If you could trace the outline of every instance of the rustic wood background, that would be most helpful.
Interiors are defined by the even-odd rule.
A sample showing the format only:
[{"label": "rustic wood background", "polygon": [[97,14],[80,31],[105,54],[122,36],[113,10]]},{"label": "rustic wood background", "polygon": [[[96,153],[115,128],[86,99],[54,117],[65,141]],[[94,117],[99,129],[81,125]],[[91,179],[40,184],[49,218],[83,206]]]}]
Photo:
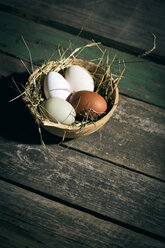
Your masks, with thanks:
[{"label": "rustic wood background", "polygon": [[[165,50],[164,46],[165,38],[165,1],[141,1],[115,0],[76,1],[38,0],[34,1],[26,0],[0,0],[0,101],[1,107],[0,140],[0,244],[1,248],[79,247],[126,247],[163,248],[165,240],[165,135],[165,102],[164,98],[165,88]],[[109,51],[111,58],[116,55],[116,65],[113,70],[118,71],[118,61],[124,59],[126,63],[126,72],[119,85],[120,95],[120,100],[116,110],[109,122],[97,132],[91,135],[72,140],[66,140],[60,145],[61,139],[51,135],[42,130],[44,140],[47,147],[46,151],[41,145],[37,126],[20,97],[11,103],[10,100],[19,95],[12,80],[13,77],[22,92],[29,75],[21,59],[31,71],[28,52],[22,39],[22,35],[26,41],[30,49],[35,68],[40,65],[50,57],[60,43],[67,49],[70,40],[73,44],[73,48],[86,44],[92,39],[102,42],[102,49]],[[136,56],[153,47],[152,32],[157,36],[157,46],[155,51],[147,57]],[[82,56],[86,59],[96,58],[100,54],[96,47],[83,52]]]}]

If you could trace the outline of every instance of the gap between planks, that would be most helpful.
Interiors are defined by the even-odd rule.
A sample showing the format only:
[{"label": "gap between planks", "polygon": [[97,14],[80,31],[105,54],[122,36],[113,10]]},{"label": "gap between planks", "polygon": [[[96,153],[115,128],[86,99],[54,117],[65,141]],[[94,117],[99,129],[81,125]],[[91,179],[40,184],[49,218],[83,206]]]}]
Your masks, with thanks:
[{"label": "gap between planks", "polygon": [[[99,152],[97,152],[97,153],[93,151],[91,152],[87,152],[89,151],[83,148],[85,147],[83,147],[86,141],[86,139],[80,139],[80,144],[82,143],[81,147],[80,149],[76,148],[79,146],[67,143],[67,145],[63,143],[62,145],[65,146],[69,147],[70,149],[75,150],[77,149],[77,151],[81,152],[90,156],[96,157],[103,160],[114,164],[123,168],[131,170],[137,173],[139,173],[161,181],[164,181],[164,177],[158,177],[160,176],[154,173],[149,173],[140,167],[132,168],[127,163],[127,161],[125,161],[113,160],[115,159],[107,156],[105,157],[100,156],[103,154]],[[19,64],[18,59],[11,57],[8,56],[3,53],[2,54],[2,58],[7,61],[8,59],[8,64],[12,65],[11,66],[11,70],[10,75],[19,70],[21,70],[21,74],[25,69],[21,63],[21,67]],[[92,143],[93,141],[93,136],[97,137],[94,135],[96,134],[89,136],[89,142]],[[154,112],[152,111],[150,112],[155,113],[154,115],[156,116],[156,112],[155,108],[153,108]],[[134,101],[134,106],[136,102],[137,106],[138,104],[138,100]],[[29,119],[30,122],[29,116],[30,117],[32,116],[28,115],[25,117]],[[127,98],[129,99],[134,99],[131,97]],[[5,71],[5,73],[5,78],[7,75]],[[145,110],[147,108],[148,108],[146,104]],[[110,125],[112,121],[114,117],[113,117],[110,123]],[[7,94],[9,94],[8,90],[7,90]],[[97,133],[99,137],[99,132],[97,132]],[[143,108],[141,111],[144,112]],[[128,99],[124,97],[126,102],[126,99]],[[19,104],[16,104],[16,108],[17,106]],[[3,74],[3,70],[2,68],[2,72]],[[143,101],[139,101],[139,103],[141,102]],[[4,71],[6,68],[5,66]],[[131,103],[132,102],[128,103],[131,104]],[[145,117],[144,115],[143,119]],[[33,121],[33,119],[30,120]],[[51,136],[49,135],[48,135],[49,137]],[[124,135],[123,139],[125,137]],[[104,142],[106,141],[104,140],[103,140]],[[118,112],[118,107],[117,110]],[[158,109],[157,112],[159,109],[158,107]],[[52,139],[53,141],[53,136]],[[141,171],[140,168],[142,169]],[[7,88],[7,84],[6,87]]]},{"label": "gap between planks", "polygon": [[[119,94],[123,96],[128,97],[128,98],[136,100],[143,103],[149,104],[149,105],[157,107],[161,109],[165,109],[165,107],[158,105],[154,103],[148,102],[147,100],[141,99],[132,95],[132,96],[121,91],[123,90],[121,89]],[[11,57],[19,61],[19,63],[21,59],[20,57],[15,55],[15,54],[10,53],[6,51],[4,51],[1,49],[0,48],[0,53],[7,56]],[[26,58],[22,60],[25,62],[26,62],[26,65],[27,63],[29,69],[31,69],[31,66],[29,60]],[[35,63],[33,64],[34,68],[36,68],[40,66],[40,64],[39,63]],[[15,72],[14,70],[13,73]],[[136,61],[135,63],[137,63]],[[25,72],[27,72],[26,70]]]},{"label": "gap between planks", "polygon": [[[70,39],[73,43],[73,47],[81,46],[85,44],[89,41],[77,37],[66,32],[60,31],[56,29],[50,27],[37,24],[33,21],[29,21],[26,19],[21,18],[17,16],[1,12],[1,22],[0,26],[1,28],[0,32],[2,37],[0,44],[1,49],[9,53],[9,52],[14,54],[24,59],[28,57],[27,51],[23,43],[19,37],[23,35],[29,46],[31,50],[33,57],[33,61],[41,64],[50,57],[55,50],[55,48],[59,43],[66,48],[69,44]],[[151,62],[146,63],[128,63],[124,81],[123,84],[120,84],[121,91],[129,95],[133,96],[137,99],[144,99],[149,102],[165,107],[164,97],[163,92],[165,88],[163,79],[165,74],[164,71],[164,66]],[[110,54],[111,58],[112,57],[117,54],[117,59],[128,61],[129,62],[138,60],[135,56],[120,52],[114,49],[102,46],[102,48],[107,50]],[[83,55],[86,60],[91,59],[100,56],[97,48],[86,51]],[[114,66],[115,73],[117,69],[115,65]],[[142,59],[143,62],[147,60]]]},{"label": "gap between planks", "polygon": [[[125,98],[119,100],[119,104],[121,100],[121,102],[126,103],[127,99],[130,99],[128,104],[123,106],[123,110],[122,109],[122,108],[118,106],[116,112],[112,118],[109,123],[110,127],[111,128],[114,133],[111,140],[110,137],[108,142],[112,142],[113,140],[114,145],[108,149],[111,151],[111,156],[106,155],[105,153],[103,157],[102,154],[103,150],[99,151],[95,151],[93,146],[92,150],[89,153],[88,151],[85,147],[87,146],[87,139],[91,145],[97,139],[99,142],[99,135],[105,136],[104,135],[104,131],[102,128],[101,134],[99,131],[95,134],[88,136],[88,139],[84,138],[80,138],[78,142],[80,146],[77,145],[77,141],[75,140],[72,146],[72,142],[64,144],[63,142],[63,145],[69,147],[74,150],[81,152],[90,156],[96,157],[103,160],[104,161],[111,162],[114,164],[122,167],[142,174],[159,180],[164,181],[164,177],[161,174],[163,168],[158,170],[158,166],[156,163],[161,162],[160,160],[156,160],[156,156],[155,159],[155,168],[152,173],[146,170],[142,167],[138,165],[139,166],[133,167],[127,163],[130,161],[124,160],[120,160],[115,158],[116,155],[115,150],[119,148],[117,142],[118,144],[118,139],[116,143],[115,142],[115,136],[116,128],[114,131],[113,130],[113,121],[115,126],[116,125],[114,121],[117,112],[117,116],[120,115],[120,111],[122,110],[123,111],[125,108],[125,106],[130,105],[129,109],[135,108],[130,114],[130,118],[132,114],[132,113],[138,109],[143,105],[141,101],[134,100],[130,101],[132,97],[126,98],[128,97],[123,97]],[[3,69],[3,64],[2,64],[1,68],[1,73],[6,77],[8,76],[8,82],[10,77],[8,73],[11,75],[15,75],[13,74],[18,71],[22,73],[24,73],[25,69],[21,63],[16,59],[12,57],[6,56],[3,52],[1,56],[2,60],[8,61],[10,68],[11,72],[6,72],[6,63]],[[144,116],[140,114],[138,118],[142,117],[144,120],[149,118],[149,116],[153,118],[154,117],[158,116],[159,110],[162,108],[157,108],[153,107],[147,115],[145,114]],[[6,83],[5,84],[3,95],[2,97],[3,101],[10,100],[8,94],[9,96],[9,92],[8,89],[12,86],[10,85],[8,86],[7,82],[4,82],[4,79],[2,79],[2,83]],[[9,104],[8,108],[9,112],[11,107],[13,108],[12,113],[19,110],[19,108],[21,112],[23,110],[18,106],[23,105],[21,102],[16,101],[16,105]],[[33,130],[34,128],[30,123],[33,122],[33,120],[30,115],[27,114],[25,117],[29,122],[28,127],[29,123],[32,127]],[[46,134],[46,138],[48,134],[48,143],[49,141],[49,137],[51,143],[55,140],[57,139],[52,136],[53,135],[50,136],[47,132]],[[141,108],[141,113],[145,113],[147,108],[149,110],[148,106],[151,106],[144,104],[145,108]],[[156,124],[154,119],[154,121],[152,125],[159,124],[159,121],[161,125],[160,128],[162,125],[162,119],[160,118]],[[119,118],[122,118],[125,122],[124,117],[125,119],[125,114],[123,115]],[[130,120],[129,115],[126,120],[130,123],[131,118]],[[121,154],[121,158],[122,157],[124,153],[120,149]],[[135,145],[137,142],[136,140],[131,143]],[[22,122],[18,114],[18,118],[20,123]],[[160,112],[160,116],[163,115],[162,109]],[[101,142],[106,142],[106,141],[105,137]],[[125,135],[120,137],[125,140]],[[106,127],[107,131],[108,129],[108,124],[104,126]],[[137,139],[140,134],[141,133],[137,133]],[[162,149],[162,144],[159,148],[159,150]],[[113,150],[113,146],[115,146],[116,147],[114,151]],[[137,109],[135,107],[136,105],[139,106]],[[24,115],[26,115],[22,112],[19,113]],[[4,116],[6,116],[6,112],[5,110]],[[11,97],[12,100],[12,93],[10,93]],[[121,109],[118,114],[118,109]],[[7,117],[5,117],[5,119],[10,119]],[[137,126],[136,130],[138,128],[138,124],[137,122]],[[61,140],[62,139],[59,139],[59,144]],[[134,121],[133,119],[131,122],[133,123]],[[155,139],[154,135],[152,139]],[[7,94],[5,97],[3,96],[6,94]],[[118,127],[121,128],[121,125]],[[7,132],[9,131],[6,128]],[[14,108],[11,106],[15,106]],[[128,108],[127,112],[129,112]],[[38,133],[36,129],[37,135]],[[15,76],[14,79],[16,80]],[[25,109],[25,106],[21,106],[24,107]],[[3,132],[2,137],[4,134]],[[15,130],[12,131],[15,132]],[[124,152],[127,153],[127,151]],[[151,116],[149,115],[152,114]],[[145,164],[145,159],[144,162]]]},{"label": "gap between planks", "polygon": [[[155,180],[150,179],[141,175],[137,175],[134,173],[127,172],[118,168],[113,165],[109,166],[109,163],[104,162],[103,166],[96,158],[92,160],[83,155],[80,156],[79,153],[66,151],[65,156],[61,153],[62,149],[60,147],[56,147],[56,158],[52,159],[48,159],[48,153],[37,146],[32,148],[26,145],[17,145],[16,150],[14,143],[13,145],[12,153],[4,148],[5,152],[2,156],[3,161],[1,164],[1,174],[4,179],[32,188],[47,195],[51,195],[57,199],[61,199],[72,204],[75,206],[79,206],[85,209],[90,209],[90,211],[95,212],[114,220],[117,220],[121,223],[126,223],[130,226],[136,226],[140,231],[144,229],[150,233],[154,233],[162,237],[164,236],[163,230],[164,222],[164,201],[163,197],[164,191],[164,184]],[[39,157],[37,162],[35,157]]]},{"label": "gap between planks", "polygon": [[[40,1],[34,5],[34,11],[32,8],[30,13],[27,8],[30,2],[26,1],[23,3],[22,2],[16,3],[20,5],[18,6],[13,2],[8,1],[0,4],[1,10],[7,13],[11,13],[20,17],[24,17],[28,20],[36,21],[35,23],[46,25],[71,34],[78,35],[83,38],[90,39],[94,39],[98,41],[102,40],[102,43],[107,46],[126,52],[130,54],[137,55],[144,53],[144,48],[141,48],[132,44],[128,42],[128,37],[125,43],[122,42],[122,40],[112,39],[109,34],[109,30],[107,30],[107,33],[102,35],[100,31],[98,32],[94,27],[86,28],[81,27],[79,20],[77,15],[80,15],[80,13],[75,15],[77,19],[74,20],[72,25],[67,23],[69,23],[67,19],[72,17],[72,12],[75,11],[81,12],[83,19],[88,20],[89,16],[84,15],[84,9],[74,8],[68,8],[65,4],[61,6],[56,3],[52,5],[52,4],[47,3],[47,5],[43,7]],[[159,51],[158,55],[153,53],[145,58],[164,65],[165,63],[165,58]],[[52,12],[55,11],[59,11],[57,19],[53,17]],[[98,25],[100,27],[100,23],[105,24],[101,22],[104,21],[98,15],[95,20],[95,22],[98,17],[100,19]],[[51,14],[45,13],[45,8],[48,8]],[[108,28],[113,29],[113,27],[111,26]],[[118,33],[121,32],[121,30],[118,30]],[[45,15],[42,15],[43,11]],[[60,17],[64,15],[64,18]],[[95,30],[95,33],[92,31]],[[65,17],[66,14],[66,19]]]},{"label": "gap between planks", "polygon": [[68,149],[78,152],[82,154],[84,154],[91,157],[96,158],[105,162],[107,162],[114,165],[119,167],[133,172],[139,174],[146,176],[152,179],[157,180],[161,182],[165,182],[165,180],[151,175],[138,170],[125,166],[127,165],[117,163],[113,161],[106,159],[103,158],[99,156],[86,152],[77,148],[71,147],[73,146],[66,145],[62,143],[62,144],[59,143],[60,146],[65,148]]},{"label": "gap between planks", "polygon": [[54,196],[48,194],[30,187],[13,181],[9,179],[4,178],[0,176],[0,180],[2,181],[18,187],[24,190],[26,190],[32,193],[34,193],[52,201],[62,204],[66,206],[90,215],[99,219],[110,222],[114,224],[118,225],[127,229],[149,237],[157,240],[163,242],[165,242],[165,238],[161,236],[151,232],[145,230],[134,226],[127,223],[122,222],[112,218],[96,212],[91,210],[69,202]]}]

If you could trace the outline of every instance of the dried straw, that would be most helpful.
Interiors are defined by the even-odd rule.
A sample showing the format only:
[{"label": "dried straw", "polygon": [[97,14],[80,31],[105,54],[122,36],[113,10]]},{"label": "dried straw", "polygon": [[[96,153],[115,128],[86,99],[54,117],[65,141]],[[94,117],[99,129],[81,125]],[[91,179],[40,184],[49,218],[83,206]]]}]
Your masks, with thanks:
[{"label": "dried straw", "polygon": [[[49,61],[38,68],[31,74],[25,88],[25,95],[24,100],[29,108],[36,121],[39,126],[41,125],[50,132],[59,136],[66,137],[76,137],[89,134],[95,131],[103,125],[109,119],[116,107],[118,100],[118,89],[117,87],[126,67],[123,60],[123,68],[119,74],[120,75],[115,75],[111,72],[111,68],[115,59],[115,56],[109,63],[109,56],[106,52],[101,50],[100,43],[93,42],[82,47],[77,48],[73,51],[70,50],[72,46],[70,45],[66,50],[58,48],[58,53],[60,54],[60,58],[54,61]],[[96,120],[91,120],[88,116],[82,121],[76,121],[73,125],[69,126],[59,123],[55,123],[45,117],[42,110],[41,105],[45,99],[43,92],[43,83],[46,76],[48,72],[53,71],[60,72],[63,76],[65,69],[75,64],[83,67],[87,69],[93,78],[95,83],[95,92],[96,92],[103,96],[107,103],[108,108],[105,114],[100,117]],[[79,58],[83,50],[88,48],[91,49],[94,45],[99,49],[101,53],[101,57],[88,61]],[[96,65],[93,61],[99,61]],[[66,58],[66,56],[69,52],[69,54]]]}]

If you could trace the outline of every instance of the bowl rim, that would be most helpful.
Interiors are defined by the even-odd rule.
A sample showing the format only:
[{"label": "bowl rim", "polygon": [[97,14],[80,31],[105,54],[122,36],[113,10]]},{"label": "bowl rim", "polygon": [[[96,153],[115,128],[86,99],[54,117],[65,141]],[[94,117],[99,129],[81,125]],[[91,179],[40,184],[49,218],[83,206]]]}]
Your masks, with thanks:
[{"label": "bowl rim", "polygon": [[[39,122],[40,125],[46,128],[51,128],[60,129],[61,131],[68,132],[78,132],[83,129],[85,132],[85,130],[93,128],[94,126],[98,126],[100,127],[104,125],[112,115],[116,108],[119,100],[119,91],[117,86],[116,86],[112,94],[114,95],[113,100],[114,101],[112,106],[108,113],[99,119],[91,123],[88,123],[82,126],[83,125],[67,125],[59,123],[56,123],[52,121],[47,119],[43,120],[41,118],[37,118]],[[31,83],[33,79],[37,73],[42,72],[42,70],[48,63],[51,67],[52,66],[54,65],[56,61],[50,61],[36,68],[30,76],[27,82],[27,84],[31,84]],[[73,62],[73,64],[77,64],[82,62],[83,64],[87,63],[89,66],[90,64],[96,66],[98,65],[94,63],[93,62],[82,59],[74,59]],[[30,107],[30,104],[27,104],[33,116],[36,117],[37,115],[38,114],[34,113]],[[25,102],[28,102],[26,99],[25,100]]]},{"label": "bowl rim", "polygon": [[102,123],[104,123],[111,117],[117,106],[119,99],[119,92],[118,87],[116,87],[113,94],[115,94],[114,102],[112,107],[108,113],[101,118],[100,119],[88,124],[88,122],[83,128],[81,125],[79,126],[69,125],[65,125],[60,123],[56,123],[52,121],[47,120],[40,120],[41,124],[44,126],[51,127],[55,127],[61,129],[62,129],[67,132],[68,131],[78,131],[78,130],[92,127],[94,125],[98,125]]}]

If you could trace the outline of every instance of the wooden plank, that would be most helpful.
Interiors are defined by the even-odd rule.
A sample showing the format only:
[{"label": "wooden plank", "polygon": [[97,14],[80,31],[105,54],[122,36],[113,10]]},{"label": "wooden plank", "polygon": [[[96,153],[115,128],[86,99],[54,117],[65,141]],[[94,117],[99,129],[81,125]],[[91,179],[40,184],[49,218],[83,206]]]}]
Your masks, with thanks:
[{"label": "wooden plank", "polygon": [[[29,61],[29,55],[26,48],[21,39],[22,34],[28,44],[31,51],[34,63],[39,64],[48,59],[56,49],[57,45],[61,42],[65,49],[69,44],[69,40],[73,40],[73,49],[80,46],[85,45],[87,41],[64,32],[51,28],[42,25],[36,24],[30,21],[11,15],[1,12],[0,17],[1,20],[0,25],[0,50],[21,58],[26,60],[27,58]],[[127,62],[127,67],[125,75],[125,80],[122,80],[120,84],[120,91],[123,93],[135,98],[163,107],[165,107],[165,102],[164,98],[165,86],[164,81],[165,75],[165,71],[164,66],[152,62],[148,62],[143,59],[142,62],[138,63],[139,59],[134,56],[129,55],[125,53],[120,52],[117,50],[105,47],[101,48],[107,48],[111,55],[111,59],[116,53],[118,59],[123,59]],[[83,58],[89,59],[96,58],[101,55],[99,51],[95,48],[86,50],[83,54]],[[116,71],[118,67],[114,65],[113,70]]]},{"label": "wooden plank", "polygon": [[[87,159],[90,157],[68,150],[64,159],[64,149],[53,145],[49,145],[53,153],[57,152],[54,159],[49,163],[49,157],[45,158],[46,154],[42,156],[39,146],[24,145],[21,141],[22,137],[18,137],[18,131],[12,139],[16,139],[18,142],[9,142],[5,139],[1,139],[2,149],[2,167],[4,166],[2,173],[3,176],[17,181],[33,187],[48,193],[52,192],[55,197],[64,198],[68,202],[72,197],[72,203],[86,208],[86,203],[90,211],[95,211],[115,220],[119,221],[121,225],[134,226],[144,232],[149,232],[150,236],[156,232],[157,238],[164,237],[163,231],[164,223],[164,202],[163,198],[164,190],[164,184],[158,181],[136,173],[118,167],[102,160],[93,158]],[[128,123],[123,121],[126,113],[122,111],[120,115],[122,119],[118,116],[115,118],[121,123]],[[149,126],[145,127],[144,120],[141,126],[145,130],[150,130]],[[156,128],[156,135],[160,136],[160,134],[163,130],[162,128],[159,130]],[[14,120],[13,126],[18,130],[17,121]],[[97,192],[103,199],[99,199],[93,194]],[[100,176],[100,167],[102,163],[104,168]],[[60,167],[58,172],[54,167],[55,164]],[[163,110],[159,116],[162,122]],[[133,118],[140,126],[139,119]],[[84,175],[89,175],[88,180],[84,179]],[[26,131],[23,125],[22,130],[23,135]],[[159,139],[161,142],[161,150],[164,139]],[[155,123],[156,116],[154,113],[154,121],[151,123]],[[10,130],[12,124],[6,126]],[[53,191],[57,186],[57,194]],[[40,163],[43,172],[39,170]],[[34,173],[31,179],[31,169]],[[7,118],[11,123],[11,116]],[[52,184],[51,191],[48,184]],[[97,166],[98,171],[93,173]],[[88,194],[91,199],[86,199]],[[153,108],[156,114],[156,109],[160,111],[159,109]],[[47,181],[43,183],[45,176]],[[154,132],[152,127],[150,133]],[[121,209],[117,212],[119,205]],[[14,151],[7,151],[12,148]],[[74,174],[73,181],[72,181],[72,174]],[[109,166],[111,166],[111,170],[109,172]],[[117,179],[121,183],[119,186]],[[64,169],[65,173],[60,172]],[[152,107],[149,112],[152,113]],[[131,117],[130,113],[127,117]],[[53,174],[57,172],[57,176]],[[23,162],[26,165],[22,166]],[[44,167],[47,163],[47,168]],[[68,177],[68,172],[71,173]],[[40,173],[41,178],[38,178]],[[94,204],[96,200],[96,207]],[[21,148],[24,152],[20,151]],[[130,211],[126,210],[127,207]],[[127,181],[127,187],[125,185]],[[22,123],[20,123],[20,128]],[[163,126],[159,123],[161,127]],[[68,159],[69,162],[67,166]],[[84,166],[85,161],[86,165]]]},{"label": "wooden plank", "polygon": [[26,18],[30,18],[53,26],[53,27],[62,29],[74,33],[78,34],[83,26],[83,31],[80,36],[91,37],[95,39],[101,39],[106,45],[115,46],[118,48],[133,52],[139,51],[138,49],[146,50],[152,47],[152,38],[150,33],[155,33],[158,39],[157,48],[152,55],[152,57],[160,56],[162,61],[165,61],[165,51],[164,47],[165,39],[164,29],[165,30],[164,22],[165,24],[164,9],[165,5],[163,1],[156,2],[153,0],[149,2],[145,0],[139,2],[135,0],[131,1],[127,0],[123,1],[108,0],[100,1],[77,1],[73,0],[69,1],[56,1],[52,0],[44,1],[43,0],[35,1],[32,6],[30,0],[23,1],[19,0],[15,1],[11,0],[1,1],[2,5],[1,7],[7,11],[26,16]]},{"label": "wooden plank", "polygon": [[[65,144],[84,152],[104,159],[130,168],[164,180],[165,176],[165,156],[164,152],[165,146],[165,110],[125,97],[121,96],[120,97],[119,103],[115,112],[112,117],[105,126],[92,135],[65,142]],[[45,134],[45,141],[48,143]]]},{"label": "wooden plank", "polygon": [[[165,141],[165,132],[164,127],[165,115],[164,110],[137,101],[123,96],[120,96],[118,107],[112,117],[106,125],[94,134],[74,140],[67,141],[63,144],[86,153],[123,166],[164,180],[165,170],[164,165],[165,157],[164,153]],[[5,65],[10,65],[10,69],[3,71],[3,65],[0,66],[0,74],[7,76],[0,79],[1,90],[0,103],[6,106],[1,111],[4,120],[1,123],[1,129],[0,134],[7,139],[12,140],[31,143],[40,142],[37,127],[21,100],[17,100],[13,102],[8,102],[20,94],[12,81],[11,76],[17,83],[19,88],[23,91],[21,84],[25,82],[28,77],[28,73],[25,72],[26,70],[18,60],[5,55],[1,55],[2,61],[6,61]],[[62,140],[49,134],[43,130],[43,136],[46,144],[58,143]],[[11,122],[13,123],[11,127]]]},{"label": "wooden plank", "polygon": [[134,232],[110,222],[102,220],[91,215],[53,201],[37,194],[7,183],[0,181],[0,190],[1,194],[0,203],[0,234],[1,246],[2,248],[11,247],[15,247],[19,248],[26,247],[38,248],[45,247],[51,248],[52,247],[77,247],[75,248],[82,247],[111,247],[115,248],[120,247],[126,247],[131,248],[132,246],[140,248],[163,248],[163,243],[157,240],[155,240],[144,235]]},{"label": "wooden plank", "polygon": [[[26,74],[28,78],[28,72],[26,68],[27,66],[28,70],[31,70],[30,64],[28,62],[24,61],[25,65],[24,67],[23,62],[22,64],[21,60],[14,58],[16,57],[9,56],[5,54],[0,52],[0,59],[1,57],[0,64],[0,79],[2,83],[4,79],[10,76],[10,79],[15,73],[15,76],[19,77],[20,74]],[[18,78],[17,79],[18,81]],[[25,78],[24,79],[25,81]],[[23,84],[23,81],[22,82]]]},{"label": "wooden plank", "polygon": [[8,140],[1,138],[0,147],[0,152],[1,162],[0,173],[1,177],[5,178],[47,194],[56,197],[56,200],[63,201],[67,204],[73,204],[78,208],[84,209],[84,211],[91,211],[107,218],[114,222],[119,222],[121,226],[126,226],[130,228],[134,228],[140,232],[146,232],[151,236],[161,239],[165,238],[164,228],[165,226],[165,201],[164,197],[165,191],[165,184],[159,181],[114,165],[108,162],[82,154],[78,152],[63,148],[57,145],[50,145],[47,151],[39,145],[33,145],[14,142],[8,142]]},{"label": "wooden plank", "polygon": [[[165,112],[164,110],[120,95],[119,103],[115,112],[107,124],[97,132],[91,135],[74,140],[66,141],[63,145],[71,147],[74,149],[79,149],[80,151],[103,159],[134,170],[164,180],[165,170],[164,166],[165,158],[164,152],[165,142],[165,132],[164,128],[165,118]],[[3,118],[3,122],[1,122],[0,135],[10,140],[15,140],[16,142],[39,143],[38,129],[30,115],[21,100],[17,100],[10,103],[9,101],[19,95],[19,93],[11,79],[13,77],[22,91],[21,83],[24,83],[28,77],[28,73],[25,72],[26,70],[18,60],[5,55],[1,55],[0,74],[7,76],[0,79],[1,90],[0,99],[1,106],[5,106],[1,111]],[[58,143],[62,140],[43,131],[43,137],[46,144]],[[3,61],[10,65],[9,69],[5,67],[3,71]],[[13,120],[11,126],[11,120]]]}]

